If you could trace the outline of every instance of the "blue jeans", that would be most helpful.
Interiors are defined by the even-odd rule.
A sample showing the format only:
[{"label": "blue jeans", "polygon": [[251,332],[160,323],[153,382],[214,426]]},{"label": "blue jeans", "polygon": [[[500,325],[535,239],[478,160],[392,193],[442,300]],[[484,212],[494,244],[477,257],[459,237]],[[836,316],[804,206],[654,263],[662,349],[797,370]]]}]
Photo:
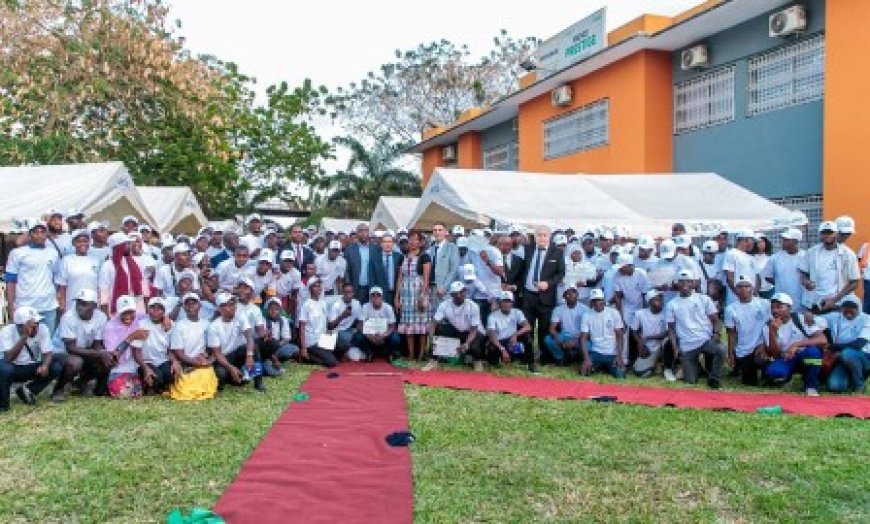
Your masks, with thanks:
[{"label": "blue jeans", "polygon": [[279,362],[285,362],[291,358],[298,353],[299,349],[297,346],[291,343],[281,345],[275,353],[275,356],[278,358]]},{"label": "blue jeans", "polygon": [[[565,363],[565,356],[563,351],[554,337],[550,334],[547,334],[544,339],[545,347],[550,354],[557,365],[561,365]],[[559,343],[574,339],[575,341],[580,338],[563,332],[558,335],[559,339]],[[580,353],[579,343],[573,352]]]},{"label": "blue jeans", "polygon": [[592,351],[588,351],[590,359],[593,365],[592,372],[599,370],[605,371],[611,374],[614,378],[618,378],[620,379],[625,377],[625,373],[624,369],[621,369],[616,366],[616,355],[605,355]]},{"label": "blue jeans", "polygon": [[841,353],[828,379],[828,389],[832,392],[847,392],[851,384],[856,392],[864,392],[865,379],[870,373],[870,357],[861,350],[851,349],[845,349]]},{"label": "blue jeans", "polygon": [[401,340],[399,334],[394,331],[385,339],[381,345],[376,345],[372,343],[360,332],[356,332],[353,337],[352,345],[357,347],[366,354],[367,359],[371,360],[375,357],[381,357],[391,359],[400,355],[400,350]]},{"label": "blue jeans", "polygon": [[808,346],[795,353],[794,357],[787,360],[781,357],[776,358],[765,367],[763,373],[767,379],[781,381],[788,381],[796,371],[800,371],[802,375],[804,389],[819,389],[819,375],[821,368],[822,351],[817,346]]}]

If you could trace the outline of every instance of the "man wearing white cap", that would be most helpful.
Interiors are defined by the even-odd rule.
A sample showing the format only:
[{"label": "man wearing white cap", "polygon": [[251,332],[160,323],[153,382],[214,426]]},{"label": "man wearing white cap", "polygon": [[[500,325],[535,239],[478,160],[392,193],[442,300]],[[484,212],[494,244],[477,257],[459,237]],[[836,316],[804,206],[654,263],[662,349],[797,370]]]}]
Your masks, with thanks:
[{"label": "man wearing white cap", "polygon": [[[276,279],[274,268],[275,254],[270,248],[263,247],[257,257],[257,263],[253,270],[249,268],[245,276],[252,281],[253,295],[252,301],[256,302],[262,302],[268,297],[274,296],[277,292]],[[264,299],[264,292],[266,296]]]},{"label": "man wearing white cap", "polygon": [[738,276],[737,286],[738,301],[727,306],[724,313],[724,323],[728,337],[728,361],[733,370],[735,375],[740,374],[742,385],[757,386],[759,368],[756,363],[758,357],[763,351],[764,341],[763,330],[771,317],[771,305],[768,300],[753,296],[754,290],[753,282],[745,276]]},{"label": "man wearing white cap", "polygon": [[99,263],[98,273],[102,266],[110,257],[111,253],[111,249],[108,244],[109,232],[107,226],[103,223],[94,221],[89,224],[87,228],[91,236],[91,243],[88,252],[89,256],[95,258]]},{"label": "man wearing white cap", "polygon": [[209,238],[209,242],[206,252],[210,260],[212,259],[224,250],[223,237],[223,233],[222,228],[214,227],[211,232]]},{"label": "man wearing white cap", "polygon": [[635,314],[630,325],[631,333],[639,352],[633,366],[634,372],[641,377],[650,377],[653,372],[660,356],[664,359],[664,373],[667,380],[672,381],[676,380],[674,372],[674,354],[668,340],[667,323],[665,317],[663,295],[657,290],[651,289],[646,292],[645,296],[647,307],[639,310]]},{"label": "man wearing white cap", "polygon": [[276,292],[285,310],[294,315],[297,310],[297,299],[299,291],[302,286],[301,277],[301,272],[294,266],[295,257],[291,251],[287,250],[283,250],[279,256],[279,270],[276,276]]},{"label": "man wearing white cap", "polygon": [[725,277],[721,267],[722,257],[718,257],[718,243],[714,240],[706,240],[701,247],[702,257],[698,264],[701,271],[701,277],[700,291],[705,294],[711,297],[717,304],[721,304],[724,300],[724,287]]},{"label": "man wearing white cap", "polygon": [[100,265],[99,261],[89,255],[90,236],[87,230],[77,230],[72,232],[71,239],[74,249],[73,253],[62,258],[59,262],[59,267],[55,279],[58,291],[58,300],[61,315],[74,308],[76,299],[80,291],[84,289],[96,290],[98,286],[99,271]]},{"label": "man wearing white cap", "polygon": [[564,303],[560,304],[553,310],[549,327],[549,333],[545,338],[545,347],[549,352],[552,359],[557,366],[568,365],[575,361],[580,362],[582,354],[579,349],[580,325],[583,315],[589,311],[588,307],[579,302],[579,296],[577,287],[573,285],[567,285],[563,292]]},{"label": "man wearing white cap", "polygon": [[344,283],[341,297],[333,302],[327,309],[328,321],[327,330],[336,332],[337,336],[336,346],[335,350],[338,354],[342,354],[349,350],[352,344],[360,316],[362,312],[362,307],[358,301],[354,297],[354,291],[353,286],[349,283]]},{"label": "man wearing white cap", "polygon": [[325,301],[322,300],[322,288],[319,279],[312,277],[307,283],[309,299],[302,305],[298,318],[300,341],[300,358],[304,361],[310,360],[329,368],[336,367],[337,359],[334,353],[334,348],[321,347],[321,336],[327,332],[328,318]]},{"label": "man wearing white cap", "polygon": [[795,311],[801,309],[804,288],[801,282],[800,267],[805,256],[805,251],[799,247],[804,235],[799,229],[791,228],[780,233],[782,249],[771,256],[761,276],[768,282],[774,285],[776,291],[784,293],[791,297],[795,304]]},{"label": "man wearing white cap", "polygon": [[855,220],[850,216],[844,215],[837,218],[835,221],[837,228],[838,243],[845,244],[848,240],[855,232]]},{"label": "man wearing white cap", "polygon": [[0,412],[8,411],[10,404],[10,389],[13,383],[24,383],[14,390],[21,401],[29,405],[36,405],[36,396],[62,373],[62,363],[52,359],[54,349],[51,343],[49,329],[41,322],[42,318],[36,309],[30,306],[17,306],[13,316],[13,323],[0,329],[0,394]]},{"label": "man wearing white cap", "polygon": [[816,313],[833,311],[840,300],[857,289],[861,277],[856,255],[852,250],[837,242],[837,225],[833,222],[823,222],[819,227],[820,243],[808,249],[803,259],[798,266],[801,272],[804,290],[803,297],[803,305]]},{"label": "man wearing white cap", "polygon": [[139,220],[135,216],[127,215],[122,219],[121,226],[121,231],[128,235],[137,230],[139,224]]},{"label": "man wearing white cap", "polygon": [[648,272],[650,283],[653,287],[662,293],[664,303],[666,304],[676,296],[678,287],[677,282],[677,276],[679,272],[679,268],[676,262],[677,253],[675,243],[670,239],[664,239],[659,246],[659,257],[657,261]]},{"label": "man wearing white cap", "polygon": [[603,290],[599,289],[593,289],[590,294],[590,310],[581,318],[581,327],[580,346],[583,356],[583,361],[580,368],[580,374],[587,376],[598,370],[603,370],[609,373],[615,378],[625,378],[625,363],[623,357],[623,338],[625,334],[624,324],[620,315],[615,309],[607,306]]},{"label": "man wearing white cap", "polygon": [[811,325],[803,315],[793,312],[793,299],[784,293],[776,293],[771,299],[771,320],[764,328],[763,336],[767,360],[762,365],[764,378],[775,385],[788,382],[795,372],[801,372],[805,391],[808,396],[819,396],[819,378],[823,354],[821,348],[828,342],[824,333],[825,326],[824,319],[820,317],[814,318]]},{"label": "man wearing white cap", "polygon": [[[190,247],[184,243],[178,243],[173,248],[173,263],[162,266],[157,271],[153,286],[165,297],[177,296],[176,288],[179,274],[184,271],[190,269],[192,265]],[[195,279],[193,283],[193,289],[197,291],[200,287],[198,279]]]},{"label": "man wearing white cap", "polygon": [[643,235],[638,239],[637,248],[637,255],[635,258],[635,267],[649,271],[655,264],[659,258],[655,254],[656,244],[653,238],[647,235]]},{"label": "man wearing white cap", "polygon": [[47,229],[46,222],[34,221],[29,228],[29,244],[14,249],[10,252],[6,263],[5,276],[7,305],[15,309],[24,306],[30,306],[38,312],[40,319],[48,328],[50,332],[54,330],[57,322],[58,302],[54,279],[60,260],[58,251],[46,245]]},{"label": "man wearing white cap", "polygon": [[520,258],[524,258],[528,239],[525,228],[514,224],[510,229],[510,236],[512,243],[512,253]]},{"label": "man wearing white cap", "polygon": [[847,392],[852,390],[860,394],[865,392],[865,381],[870,373],[870,316],[861,312],[858,298],[854,295],[849,295],[840,301],[840,311],[825,315],[825,320],[830,331],[832,342],[830,349],[835,354],[835,362],[831,374],[828,379],[828,389],[833,392]]},{"label": "man wearing white cap", "polygon": [[[220,316],[211,322],[208,328],[206,338],[208,348],[214,360],[214,369],[220,385],[231,383],[235,385],[243,385],[246,378],[256,371],[256,363],[260,361],[259,354],[254,338],[253,330],[246,316],[237,311],[236,297],[228,293],[222,292],[216,296],[216,303]],[[256,374],[254,381],[255,389],[261,392],[265,392],[262,380],[262,374]]]},{"label": "man wearing white cap", "polygon": [[[490,365],[497,366],[500,362],[506,364],[515,359],[524,358],[525,351],[524,346],[531,343],[527,336],[530,331],[529,323],[521,311],[513,307],[514,303],[513,293],[509,291],[501,291],[498,300],[498,308],[490,313],[487,323],[487,332],[488,338],[486,354],[486,358]],[[482,361],[476,368],[482,371]]]},{"label": "man wearing white cap", "polygon": [[671,345],[675,353],[675,361],[678,354],[682,361],[684,381],[692,384],[696,383],[700,375],[700,357],[705,354],[708,371],[708,386],[712,389],[719,389],[721,385],[721,375],[724,361],[726,357],[726,349],[720,340],[720,323],[717,308],[713,301],[707,296],[694,291],[696,285],[695,276],[691,271],[681,270],[678,275],[679,294],[666,304],[665,313]]},{"label": "man wearing white cap", "polygon": [[[454,338],[459,340],[460,344],[457,350],[459,356],[470,357],[473,362],[481,362],[475,365],[475,370],[481,370],[483,360],[482,337],[481,333],[482,327],[478,305],[465,297],[465,285],[457,280],[448,286],[451,298],[440,303],[433,317],[429,332],[429,347],[433,349],[433,338],[436,336]],[[437,357],[433,354],[423,371],[431,371],[437,367]]]},{"label": "man wearing white cap", "polygon": [[135,341],[131,344],[133,348],[133,357],[138,366],[138,372],[145,386],[145,392],[153,394],[159,394],[166,390],[176,377],[181,375],[182,369],[174,354],[170,352],[170,335],[173,328],[173,322],[166,314],[166,303],[162,297],[152,297],[148,303],[147,318],[142,319],[139,323],[138,328],[147,332],[146,338]]},{"label": "man wearing white cap", "polygon": [[341,243],[336,240],[330,241],[326,255],[318,258],[315,264],[317,276],[323,281],[324,296],[331,297],[339,294],[343,286],[343,282],[347,267],[346,261],[341,254]]},{"label": "man wearing white cap", "polygon": [[259,214],[254,213],[248,216],[246,222],[248,233],[239,239],[241,245],[247,246],[249,253],[252,258],[255,257],[259,254],[259,250],[264,246],[265,238],[262,229],[262,220]]},{"label": "man wearing white cap", "polygon": [[750,254],[754,246],[755,240],[755,233],[749,230],[741,230],[736,233],[736,242],[735,247],[728,250],[725,255],[723,260],[722,267],[726,280],[726,306],[731,304],[737,301],[736,286],[736,282],[737,276],[746,276],[750,281],[757,282],[753,286],[754,289],[758,289],[757,281],[758,277],[754,260]]},{"label": "man wearing white cap", "polygon": [[220,288],[231,289],[245,276],[249,275],[249,268],[250,252],[247,246],[241,244],[236,247],[232,257],[220,263],[215,271],[218,276]]},{"label": "man wearing white cap", "polygon": [[[615,265],[617,270],[613,280],[614,293],[613,302],[615,309],[620,312],[625,326],[632,326],[634,322],[634,316],[644,305],[644,295],[651,287],[647,274],[644,270],[634,267],[634,258],[629,254],[620,254]],[[623,360],[627,367],[632,367],[638,355],[639,348],[630,337],[624,337]]]},{"label": "man wearing white cap", "polygon": [[73,297],[73,306],[66,311],[61,318],[53,341],[59,357],[64,356],[63,371],[56,384],[52,396],[53,401],[60,402],[64,400],[65,386],[78,377],[81,384],[86,384],[92,379],[105,382],[111,368],[111,360],[103,345],[103,330],[108,320],[107,316],[98,308],[98,296],[95,288],[85,288],[79,290]]},{"label": "man wearing white cap", "polygon": [[[395,313],[391,305],[384,299],[384,292],[379,286],[375,286],[370,289],[370,301],[362,306],[358,320],[360,328],[354,336],[353,345],[360,348],[365,354],[369,361],[376,357],[382,357],[390,361],[399,356],[401,340],[396,330],[397,322]],[[372,327],[374,323],[383,324],[376,328]],[[370,326],[365,326],[368,321]]]}]

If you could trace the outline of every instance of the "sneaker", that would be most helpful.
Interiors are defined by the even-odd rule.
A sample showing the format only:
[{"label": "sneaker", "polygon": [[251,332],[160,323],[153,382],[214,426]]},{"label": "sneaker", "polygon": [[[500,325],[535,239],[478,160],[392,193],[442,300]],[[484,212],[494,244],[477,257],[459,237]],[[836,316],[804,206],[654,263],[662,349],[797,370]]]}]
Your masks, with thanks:
[{"label": "sneaker", "polygon": [[536,363],[531,363],[529,364],[528,365],[528,371],[533,374],[538,374],[540,373],[540,369],[538,364]]},{"label": "sneaker", "polygon": [[484,362],[482,361],[474,361],[473,364],[473,370],[476,372],[484,372],[485,370]]},{"label": "sneaker", "polygon": [[807,396],[814,397],[819,397],[820,395],[817,389],[813,388],[807,388],[806,391]]},{"label": "sneaker", "polygon": [[61,403],[65,402],[66,398],[66,396],[64,390],[61,390],[53,392],[50,398],[52,402],[57,403]]},{"label": "sneaker", "polygon": [[665,369],[663,373],[664,375],[665,380],[669,382],[675,382],[677,379],[672,369]]},{"label": "sneaker", "polygon": [[709,388],[712,389],[716,390],[721,389],[721,384],[719,380],[717,379],[709,378],[707,382]]},{"label": "sneaker", "polygon": [[26,404],[31,406],[36,404],[36,398],[28,387],[24,386],[19,386],[15,391],[16,394],[22,402]]},{"label": "sneaker", "polygon": [[676,372],[675,378],[677,379],[675,380],[681,380],[685,377],[684,376],[682,368],[679,368]]},{"label": "sneaker", "polygon": [[438,368],[438,362],[435,360],[430,360],[421,370],[425,372],[432,371]]}]

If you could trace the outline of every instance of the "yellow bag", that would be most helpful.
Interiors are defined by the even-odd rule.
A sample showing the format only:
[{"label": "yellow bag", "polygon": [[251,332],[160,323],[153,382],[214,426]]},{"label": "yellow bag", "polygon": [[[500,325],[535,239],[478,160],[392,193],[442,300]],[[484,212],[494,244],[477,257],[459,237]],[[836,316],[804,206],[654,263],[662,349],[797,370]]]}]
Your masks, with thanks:
[{"label": "yellow bag", "polygon": [[171,399],[184,401],[191,400],[205,400],[214,398],[217,392],[218,380],[213,368],[210,367],[206,368],[197,368],[181,375],[172,385],[169,390],[169,395]]}]

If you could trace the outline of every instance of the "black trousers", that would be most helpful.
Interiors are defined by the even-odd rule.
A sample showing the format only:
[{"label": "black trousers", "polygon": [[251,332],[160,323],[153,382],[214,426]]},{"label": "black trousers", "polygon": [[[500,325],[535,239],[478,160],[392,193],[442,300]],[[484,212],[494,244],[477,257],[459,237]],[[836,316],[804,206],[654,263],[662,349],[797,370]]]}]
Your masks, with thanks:
[{"label": "black trousers", "polygon": [[[497,346],[487,339],[486,346],[486,359],[489,364],[494,366],[501,363],[501,353]],[[527,336],[522,336],[517,339],[518,342],[522,343],[525,348],[532,343]],[[507,349],[510,341],[510,338],[499,340],[500,344]],[[518,357],[508,351],[512,361]],[[522,356],[525,360],[525,355]]]},{"label": "black trousers", "polygon": [[491,308],[490,301],[485,299],[473,299],[473,302],[477,304],[480,311],[481,323],[483,329],[487,326],[488,319],[491,312]]},{"label": "black trousers", "polygon": [[739,371],[741,378],[741,384],[752,386],[759,386],[759,373],[762,368],[757,365],[754,352],[744,357],[739,357],[735,359],[736,370]]},{"label": "black trousers", "polygon": [[[151,364],[146,364],[155,375],[152,387],[150,391],[155,394],[159,394],[163,392],[172,384],[173,380],[170,361],[167,361],[157,367]],[[140,368],[138,372],[141,378],[144,380],[144,371]]]},{"label": "black trousers", "polygon": [[[537,336],[536,345],[539,352],[546,347],[545,342],[545,338],[548,333],[552,314],[554,307],[551,305],[546,305],[541,302],[541,293],[533,292],[526,290],[523,296],[522,311],[530,325],[532,332],[537,332]],[[538,358],[535,349],[532,344],[528,344],[525,350],[525,357],[526,363],[531,364]]]},{"label": "black trousers", "polygon": [[37,376],[36,372],[41,364],[37,363],[22,365],[17,365],[0,358],[0,410],[5,410],[9,408],[10,400],[10,389],[12,384],[16,382],[25,382],[24,387],[26,387],[36,396],[55,379],[61,374],[63,365],[60,361],[53,360],[49,366],[48,373],[44,377]]},{"label": "black trousers", "polygon": [[[245,365],[247,350],[247,346],[243,345],[230,352],[223,354],[228,363],[240,369]],[[232,382],[229,372],[216,361],[213,366],[218,379],[221,386]],[[263,377],[260,375],[254,378],[254,383],[255,387],[260,388],[262,384]],[[259,351],[255,346],[253,358],[255,362],[261,361]],[[237,386],[242,384],[233,384]]]},{"label": "black trousers", "polygon": [[307,348],[308,358],[309,360],[328,368],[332,368],[337,366],[338,362],[334,351],[330,351],[319,347],[316,345]]},{"label": "black trousers", "polygon": [[[436,324],[435,336],[440,336],[444,337],[457,338],[464,344],[470,335],[470,331],[458,331],[453,325],[446,321]],[[468,354],[471,355],[473,360],[484,360],[482,337],[479,331],[474,339],[468,343]]]}]

